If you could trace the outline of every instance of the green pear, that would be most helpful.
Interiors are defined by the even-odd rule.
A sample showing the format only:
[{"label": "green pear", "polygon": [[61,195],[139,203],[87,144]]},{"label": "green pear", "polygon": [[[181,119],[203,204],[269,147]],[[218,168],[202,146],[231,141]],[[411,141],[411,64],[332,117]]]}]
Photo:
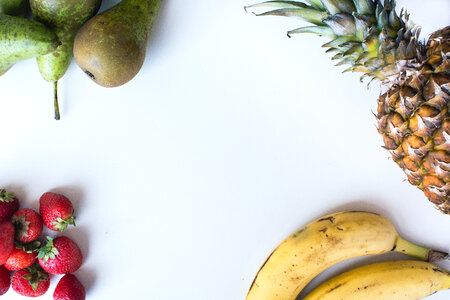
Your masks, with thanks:
[{"label": "green pear", "polygon": [[63,77],[70,65],[73,55],[73,44],[75,36],[80,27],[90,18],[96,14],[101,4],[101,0],[30,0],[30,5],[33,17],[53,30],[57,35],[62,44],[54,52],[38,57],[37,60],[40,72],[43,78],[47,81],[54,83],[54,93],[55,119],[59,120],[60,116],[57,93],[57,81]]},{"label": "green pear", "polygon": [[4,14],[17,16],[21,16],[21,17],[25,16],[28,11],[29,5],[29,1],[27,0],[0,0],[0,14]]},{"label": "green pear", "polygon": [[106,87],[114,87],[122,85],[131,80],[140,70],[144,62],[148,40],[152,26],[155,20],[161,4],[162,0],[124,0],[115,6],[91,18],[79,31],[76,36],[74,44],[74,58],[79,67],[95,82],[100,85]]},{"label": "green pear", "polygon": [[7,15],[0,15],[0,77],[17,62],[49,53],[55,50],[60,43],[55,33],[51,30],[39,22],[20,17]]}]

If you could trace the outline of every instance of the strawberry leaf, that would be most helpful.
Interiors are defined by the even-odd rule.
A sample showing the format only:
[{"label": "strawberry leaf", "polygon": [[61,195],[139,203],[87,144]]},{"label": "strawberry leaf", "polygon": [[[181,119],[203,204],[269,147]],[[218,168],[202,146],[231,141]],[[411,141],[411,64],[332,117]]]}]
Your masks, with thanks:
[{"label": "strawberry leaf", "polygon": [[63,219],[61,217],[57,217],[55,221],[52,222],[53,226],[53,230],[57,230],[57,231],[61,232],[67,229],[68,225],[71,225],[76,226],[75,222],[76,216],[74,215],[74,211],[72,211],[72,215],[70,217]]},{"label": "strawberry leaf", "polygon": [[16,230],[16,236],[20,239],[25,238],[23,237],[28,237],[28,231],[30,223],[30,221],[27,221],[25,215],[21,215],[19,216],[13,216],[12,218],[12,222]]},{"label": "strawberry leaf", "polygon": [[39,241],[35,241],[28,243],[23,243],[16,240],[14,241],[16,249],[19,249],[24,251],[27,253],[39,252],[41,243]]},{"label": "strawberry leaf", "polygon": [[33,290],[33,291],[37,291],[36,290],[39,284],[39,281],[33,280],[32,278],[27,281],[30,283],[30,284]]},{"label": "strawberry leaf", "polygon": [[47,242],[44,246],[40,248],[38,256],[37,255],[38,259],[43,259],[44,262],[46,262],[50,259],[55,259],[57,254],[59,254],[58,250],[54,247],[53,243],[53,239],[51,237],[47,236]]},{"label": "strawberry leaf", "polygon": [[14,200],[14,193],[12,192],[7,193],[5,189],[1,189],[0,192],[0,202],[13,202]]},{"label": "strawberry leaf", "polygon": [[40,281],[47,281],[49,278],[48,273],[43,270],[39,265],[40,264],[34,264],[26,269],[29,273],[26,274],[21,277],[29,282],[34,292],[37,289]]}]

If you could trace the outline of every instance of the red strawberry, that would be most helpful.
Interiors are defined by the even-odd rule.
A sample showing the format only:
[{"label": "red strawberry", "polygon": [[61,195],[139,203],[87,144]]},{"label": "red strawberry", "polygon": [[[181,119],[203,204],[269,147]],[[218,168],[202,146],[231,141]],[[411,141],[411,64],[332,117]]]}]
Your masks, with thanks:
[{"label": "red strawberry", "polygon": [[68,198],[63,195],[49,192],[42,194],[40,201],[40,213],[43,219],[44,223],[48,228],[52,230],[61,232],[65,230],[69,224],[76,226],[75,225],[75,219],[73,207],[71,202]]},{"label": "red strawberry", "polygon": [[82,263],[83,257],[80,249],[76,243],[68,237],[63,236],[53,239],[47,236],[47,244],[40,249],[38,256],[39,263],[45,271],[51,274],[65,274],[72,273],[79,269]]},{"label": "red strawberry", "polygon": [[37,212],[33,210],[28,208],[23,208],[25,209],[20,209],[13,214],[11,220],[16,230],[16,239],[23,243],[31,242],[37,239],[40,235],[43,229],[43,225],[42,220],[40,216]]},{"label": "red strawberry", "polygon": [[15,194],[11,192],[7,193],[5,189],[1,189],[0,192],[0,222],[7,221],[11,217],[13,213],[19,209],[19,203],[18,199],[13,195]]},{"label": "red strawberry", "polygon": [[77,278],[77,277],[71,274],[66,274],[61,278],[56,287],[53,296],[53,300],[85,300],[86,293],[84,287],[81,282]]},{"label": "red strawberry", "polygon": [[11,277],[9,272],[4,266],[0,266],[0,296],[5,294],[9,289],[11,284]]},{"label": "red strawberry", "polygon": [[48,290],[50,283],[49,275],[36,264],[28,268],[20,270],[15,273],[12,278],[12,289],[21,295],[29,297],[37,297],[43,295]]},{"label": "red strawberry", "polygon": [[14,226],[9,222],[4,222],[0,224],[0,265],[3,265],[6,261],[14,249]]},{"label": "red strawberry", "polygon": [[27,268],[34,264],[37,260],[37,252],[39,251],[40,241],[35,241],[35,242],[27,244],[16,243],[16,246],[12,253],[4,264],[7,269],[11,271],[23,269]]}]

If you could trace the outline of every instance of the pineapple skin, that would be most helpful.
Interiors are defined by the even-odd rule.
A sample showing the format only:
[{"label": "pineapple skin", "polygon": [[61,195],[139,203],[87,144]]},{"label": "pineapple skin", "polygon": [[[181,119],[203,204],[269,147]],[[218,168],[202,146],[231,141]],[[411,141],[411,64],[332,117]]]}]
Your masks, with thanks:
[{"label": "pineapple skin", "polygon": [[405,75],[398,78],[396,82],[391,83],[387,91],[378,98],[377,120],[379,133],[383,136],[385,147],[391,154],[394,160],[405,172],[409,182],[423,191],[428,199],[444,214],[450,214],[450,117],[449,113],[450,97],[450,69],[449,65],[450,43],[450,26],[431,34],[424,52],[424,58],[416,62],[413,70],[404,71]]},{"label": "pineapple skin", "polygon": [[313,24],[288,31],[288,36],[301,33],[310,33],[331,38],[329,42],[323,45],[331,53],[335,53],[331,60],[339,60],[338,65],[350,65],[344,72],[349,71],[363,73],[361,80],[365,78],[379,81],[384,92],[379,96],[376,116],[379,133],[383,136],[384,146],[391,154],[394,160],[405,172],[409,182],[423,191],[426,196],[442,213],[450,215],[450,119],[449,112],[450,90],[450,26],[433,33],[425,44],[419,40],[420,28],[409,21],[409,16],[404,9],[397,16],[395,0],[304,0],[296,1],[270,0],[245,7],[246,10],[266,8],[273,9],[262,13],[254,13],[258,16],[275,16],[294,17]]}]

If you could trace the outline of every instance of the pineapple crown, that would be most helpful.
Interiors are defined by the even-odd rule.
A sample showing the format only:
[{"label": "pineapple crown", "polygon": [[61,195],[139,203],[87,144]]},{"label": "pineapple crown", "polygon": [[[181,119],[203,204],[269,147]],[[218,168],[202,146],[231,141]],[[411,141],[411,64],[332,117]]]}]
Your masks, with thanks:
[{"label": "pineapple crown", "polygon": [[382,81],[387,81],[392,76],[398,77],[405,68],[405,64],[412,64],[416,61],[420,62],[424,56],[424,46],[418,40],[420,28],[410,23],[408,14],[402,10],[398,16],[395,10],[395,0],[387,0],[383,1],[377,0],[304,0],[303,2],[297,1],[268,1],[247,6],[245,9],[275,8],[255,15],[260,16],[277,16],[296,17],[313,24],[288,31],[288,36],[299,33],[311,33],[330,38],[332,40],[322,46],[335,54],[332,59],[340,61],[336,65],[351,65],[343,72],[352,71],[364,73],[361,78],[369,77]]}]

